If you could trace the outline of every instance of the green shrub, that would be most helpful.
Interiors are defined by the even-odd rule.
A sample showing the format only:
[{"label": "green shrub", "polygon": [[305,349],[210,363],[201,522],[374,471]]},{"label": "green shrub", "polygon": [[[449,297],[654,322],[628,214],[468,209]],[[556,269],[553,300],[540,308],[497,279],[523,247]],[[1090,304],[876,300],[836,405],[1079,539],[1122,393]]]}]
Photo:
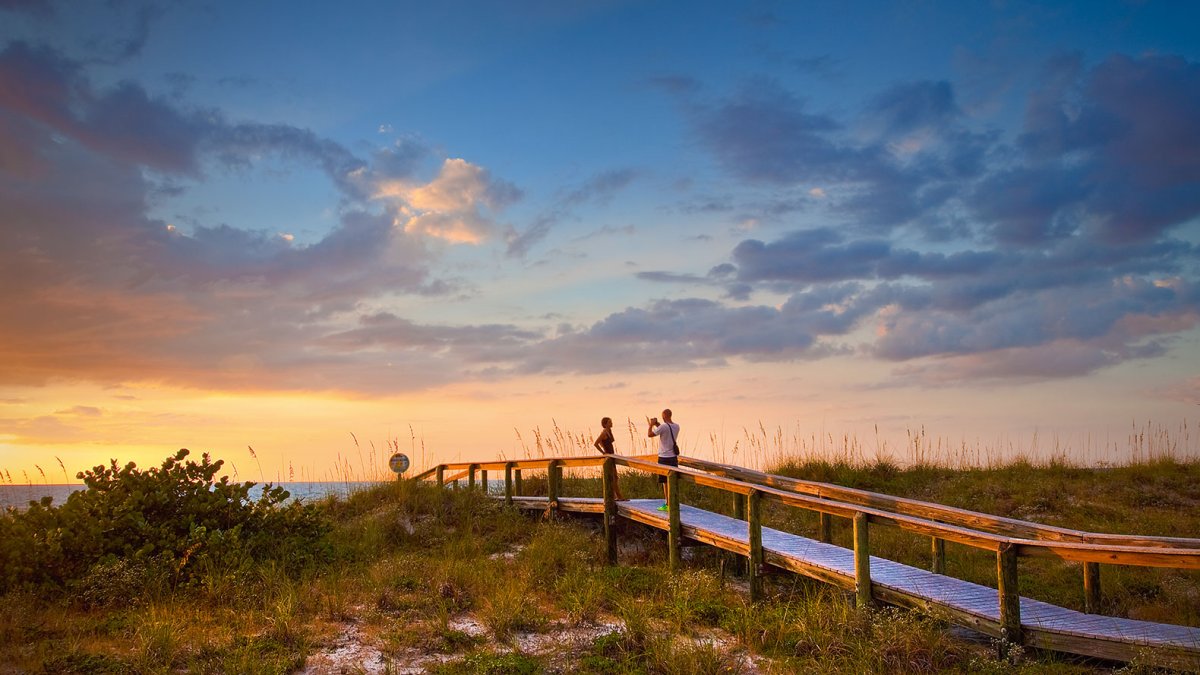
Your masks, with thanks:
[{"label": "green shrub", "polygon": [[115,461],[78,474],[87,488],[72,494],[62,506],[54,506],[48,496],[22,513],[11,509],[0,516],[0,593],[19,586],[43,585],[80,588],[96,596],[87,602],[106,602],[119,579],[143,581],[165,571],[172,583],[189,582],[203,559],[209,567],[234,565],[247,560],[277,560],[294,570],[330,555],[327,534],[332,526],[326,514],[316,506],[285,502],[291,497],[282,487],[266,485],[257,500],[249,496],[254,483],[230,483],[227,476],[214,480],[224,461],[213,462],[205,453],[199,463],[187,460],[188,450],[182,449],[157,468],[141,471],[131,462],[120,468]]}]

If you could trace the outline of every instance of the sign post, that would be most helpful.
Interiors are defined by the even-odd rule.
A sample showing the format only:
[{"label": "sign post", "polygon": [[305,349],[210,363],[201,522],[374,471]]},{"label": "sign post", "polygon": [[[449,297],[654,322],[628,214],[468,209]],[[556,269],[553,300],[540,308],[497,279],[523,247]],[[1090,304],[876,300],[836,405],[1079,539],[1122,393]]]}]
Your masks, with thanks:
[{"label": "sign post", "polygon": [[409,459],[405,454],[397,452],[390,457],[389,462],[390,469],[397,474],[398,480],[402,474],[407,471],[410,465]]}]

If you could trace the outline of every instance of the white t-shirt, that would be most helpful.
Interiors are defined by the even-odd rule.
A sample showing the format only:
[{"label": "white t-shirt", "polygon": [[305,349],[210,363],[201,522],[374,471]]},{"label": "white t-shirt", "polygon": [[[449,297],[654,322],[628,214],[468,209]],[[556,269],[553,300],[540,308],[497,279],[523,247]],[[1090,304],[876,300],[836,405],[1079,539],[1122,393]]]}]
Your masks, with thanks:
[{"label": "white t-shirt", "polygon": [[[679,428],[678,423],[670,422],[672,423],[663,423],[653,429],[652,433],[659,437],[660,448],[658,454],[661,457],[673,457],[678,456],[672,451],[673,443],[677,443]],[[669,425],[670,430],[666,429]]]}]

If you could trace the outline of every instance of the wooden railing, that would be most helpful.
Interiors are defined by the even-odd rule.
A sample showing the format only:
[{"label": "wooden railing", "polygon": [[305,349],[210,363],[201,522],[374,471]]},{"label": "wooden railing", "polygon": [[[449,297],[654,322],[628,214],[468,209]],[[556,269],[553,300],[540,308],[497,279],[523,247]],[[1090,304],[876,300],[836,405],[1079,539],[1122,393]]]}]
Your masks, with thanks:
[{"label": "wooden railing", "polygon": [[[1095,533],[1063,528],[971,511],[934,503],[892,496],[825,483],[796,479],[690,457],[680,457],[680,465],[748,482],[849,503],[872,507],[1022,540],[1092,544],[1117,546],[1200,550],[1200,539]],[[1100,562],[1117,562],[1110,560],[1101,561],[1083,560],[1084,610],[1089,613],[1097,613],[1101,601]],[[945,564],[944,539],[931,537],[931,571],[944,574]],[[822,513],[818,526],[818,538],[827,543],[831,541],[830,519]]]},{"label": "wooden railing", "polygon": [[762,542],[762,514],[765,501],[818,513],[819,538],[830,542],[830,517],[846,518],[852,522],[856,602],[862,606],[871,604],[878,590],[871,587],[869,526],[884,525],[930,537],[934,573],[944,573],[944,542],[949,541],[994,553],[996,561],[1000,637],[1013,645],[1023,643],[1017,563],[1020,557],[1048,557],[1084,563],[1085,610],[1093,613],[1099,603],[1099,563],[1200,570],[1200,539],[1104,534],[1065,529],[840,486],[788,478],[683,456],[677,469],[640,458],[613,455],[441,464],[414,477],[418,479],[435,478],[440,485],[467,477],[469,489],[474,487],[477,472],[486,486],[488,470],[505,472],[505,502],[510,504],[521,491],[521,470],[538,469],[547,471],[547,510],[552,516],[559,511],[564,467],[601,467],[606,546],[609,562],[616,563],[616,503],[612,489],[618,465],[666,477],[668,488],[668,549],[671,568],[679,567],[682,536],[678,483],[682,480],[734,494],[734,516],[748,521],[748,542],[708,542],[747,557],[751,597],[755,601],[761,596],[764,561]]}]

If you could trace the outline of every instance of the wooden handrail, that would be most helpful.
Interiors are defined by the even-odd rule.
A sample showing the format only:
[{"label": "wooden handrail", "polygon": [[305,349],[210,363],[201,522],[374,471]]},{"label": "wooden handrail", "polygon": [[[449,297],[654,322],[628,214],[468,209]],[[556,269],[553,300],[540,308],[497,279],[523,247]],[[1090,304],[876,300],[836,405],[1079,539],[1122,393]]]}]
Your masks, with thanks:
[{"label": "wooden handrail", "polygon": [[864,490],[770,474],[691,457],[680,457],[680,465],[730,477],[748,483],[768,486],[831,499],[944,522],[1021,539],[1148,547],[1200,549],[1200,539],[1192,538],[1162,537],[1085,532],[987,514],[934,503],[876,493]]},{"label": "wooden handrail", "polygon": [[[758,493],[764,498],[798,508],[850,519],[861,513],[872,523],[882,524],[988,551],[997,551],[1011,547],[1016,555],[1028,557],[1055,557],[1070,561],[1200,570],[1200,546],[1185,549],[1179,544],[1200,540],[1163,538],[1152,540],[1158,543],[1171,543],[1172,547],[1038,539],[989,531],[976,526],[948,522],[950,512],[973,513],[950,507],[941,507],[949,515],[935,519],[839,499],[840,490],[828,490],[822,495],[805,494],[789,489],[754,483],[693,468],[667,466],[630,456],[610,456],[618,464],[656,475],[669,476],[674,473],[697,484],[739,494]],[[522,468],[550,468],[551,462],[560,467],[602,466],[606,456],[584,456],[489,463],[453,463],[441,465],[446,468],[495,466],[502,470],[506,464]],[[889,504],[899,503],[937,505],[841,487],[849,498],[861,500],[863,495],[882,498]],[[988,518],[1033,526],[1037,524],[989,516]],[[1143,541],[1147,538],[1125,536],[1124,540]],[[687,458],[684,463],[696,464],[704,461]],[[838,487],[816,483],[820,487],[834,488]],[[1121,541],[1123,535],[1108,535]]]},{"label": "wooden handrail", "polygon": [[435,466],[427,469],[411,477],[412,480],[423,480],[432,476],[435,474],[437,467]]}]

